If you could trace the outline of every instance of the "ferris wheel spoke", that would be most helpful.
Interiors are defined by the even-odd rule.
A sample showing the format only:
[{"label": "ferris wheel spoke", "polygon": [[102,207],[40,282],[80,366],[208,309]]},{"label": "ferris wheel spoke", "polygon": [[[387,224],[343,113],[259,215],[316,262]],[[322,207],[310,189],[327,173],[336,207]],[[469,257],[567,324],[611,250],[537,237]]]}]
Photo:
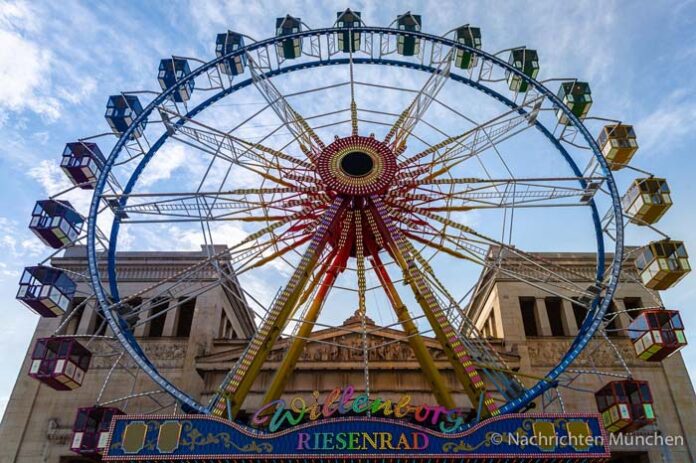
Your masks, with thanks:
[{"label": "ferris wheel spoke", "polygon": [[[592,301],[597,295],[597,289],[594,285],[587,288],[577,284],[575,280],[586,281],[588,276],[566,267],[560,266],[536,254],[523,251],[515,247],[475,231],[471,228],[433,213],[419,209],[417,213],[440,224],[458,231],[457,235],[450,234],[433,226],[435,237],[444,239],[448,243],[455,246],[458,253],[450,249],[450,254],[459,257],[463,252],[466,258],[487,267],[493,266],[506,275],[524,282],[562,298],[582,305],[584,301]],[[497,266],[494,261],[507,259],[508,267]],[[572,299],[562,293],[569,291],[575,293],[579,299]],[[448,247],[439,243],[439,248],[444,251]],[[561,289],[556,292],[547,286]],[[518,267],[520,270],[512,270],[512,266]],[[418,235],[411,234],[411,238]]]},{"label": "ferris wheel spoke", "polygon": [[[351,100],[350,104],[351,124],[351,132],[353,136],[358,136],[359,132],[358,123],[358,114],[357,105],[355,99],[355,86],[356,84],[354,76],[353,51],[353,47],[349,47],[349,72],[350,92]],[[350,31],[349,33],[352,42],[352,37],[353,31]]]},{"label": "ferris wheel spoke", "polygon": [[[176,278],[151,286],[146,291],[129,296],[113,307],[124,320],[131,323],[131,329],[149,322],[153,319],[165,315],[188,301],[217,287],[227,285],[226,279],[221,276],[216,277],[216,268],[221,265],[211,261],[208,265],[200,266]],[[230,252],[229,261],[221,261],[224,272],[230,272],[230,265],[235,265],[234,278],[254,268],[258,268],[306,243],[312,237],[305,233],[300,233],[275,235],[271,238],[263,242],[259,241],[236,253]],[[169,304],[168,308],[151,316],[146,315],[150,309],[150,302],[144,301],[133,307],[127,305],[129,300],[142,299],[145,294],[149,301],[164,297],[177,302]],[[200,280],[211,280],[201,286]],[[217,258],[224,259],[222,254]]]},{"label": "ferris wheel spoke", "polygon": [[[565,282],[557,276],[559,271],[545,271],[538,269],[531,273],[526,266],[518,264],[516,270],[501,265],[496,254],[492,252],[490,246],[466,241],[457,236],[435,233],[431,235],[431,240],[420,235],[429,235],[425,233],[416,234],[406,230],[402,231],[409,238],[439,252],[477,264],[489,271],[498,273],[506,277],[528,285],[545,293],[565,300],[572,303],[589,309],[591,301],[598,295],[591,288],[584,288],[572,283]],[[573,297],[568,296],[569,292],[577,295]]]},{"label": "ferris wheel spoke", "polygon": [[[433,179],[447,172],[455,166],[495,146],[499,143],[516,135],[533,126],[543,101],[543,96],[525,103],[491,119],[459,135],[449,137],[406,159],[399,164],[399,169],[404,169],[401,178],[408,178],[426,181]],[[434,170],[436,166],[440,166],[438,170]]]},{"label": "ferris wheel spoke", "polygon": [[398,155],[402,153],[406,147],[406,142],[411,133],[422,118],[443,87],[450,75],[450,70],[452,63],[454,50],[450,50],[444,58],[439,62],[437,67],[414,98],[399,116],[388,132],[384,140]]},{"label": "ferris wheel spoke", "polygon": [[165,118],[164,123],[171,136],[181,142],[183,138],[179,134],[186,136],[189,140],[193,140],[206,148],[206,152],[214,151],[219,152],[219,156],[231,162],[239,162],[240,159],[258,162],[268,166],[277,166],[282,160],[311,171],[312,165],[301,159],[274,148],[269,147],[258,141],[249,141],[196,120],[185,116],[180,116],[176,113],[170,113],[181,118],[176,124]]},{"label": "ferris wheel spoke", "polygon": [[299,233],[275,235],[266,242],[262,244],[254,254],[237,268],[236,273],[240,275],[254,268],[260,267],[276,259],[281,258],[287,253],[295,250],[299,247],[308,242],[312,237],[310,232],[304,231]]},{"label": "ferris wheel spoke", "polygon": [[320,151],[324,149],[325,145],[323,142],[300,114],[294,110],[285,97],[271,81],[269,77],[258,68],[252,56],[248,55],[249,67],[254,85],[274,111],[279,118],[288,129],[299,144],[301,149],[307,156],[314,163]]},{"label": "ferris wheel spoke", "polygon": [[[141,220],[130,218],[134,216],[152,217],[151,221],[161,222],[180,221],[220,221],[231,220],[255,222],[281,220],[298,211],[298,207],[309,204],[319,207],[323,202],[322,198],[313,197],[314,189],[298,188],[262,188],[258,189],[244,189],[216,192],[147,193],[123,195],[108,195],[109,200],[116,204],[120,204],[119,198],[126,198],[130,201],[124,206],[117,205],[112,208],[114,214],[120,215],[123,223],[138,223],[151,220]],[[257,194],[260,199],[253,199]]]},{"label": "ferris wheel spoke", "polygon": [[[417,206],[429,211],[464,211],[474,209],[499,208],[560,207],[586,206],[597,191],[595,178],[589,179],[570,177],[562,179],[553,178],[545,179],[499,179],[495,180],[473,179],[432,179],[413,187],[413,192],[399,193],[395,191],[392,201],[404,199]],[[471,185],[461,189],[455,186],[461,183]],[[578,181],[585,182],[585,187],[577,185]]]},{"label": "ferris wheel spoke", "polygon": [[377,252],[372,252],[371,257],[372,266],[382,286],[404,332],[406,339],[412,350],[432,388],[437,401],[441,405],[450,408],[454,408],[454,401],[443,377],[435,364],[434,360],[426,346],[421,333],[418,329],[413,317],[399,295]]},{"label": "ferris wheel spoke", "polygon": [[351,211],[347,211],[337,246],[330,252],[325,262],[315,274],[309,286],[305,291],[295,310],[307,302],[310,304],[303,313],[301,319],[292,334],[293,339],[281,363],[273,377],[264,398],[264,403],[269,403],[280,398],[289,377],[301,355],[320,314],[323,305],[340,273],[345,270],[353,243],[354,237]]},{"label": "ferris wheel spoke", "polygon": [[251,142],[228,134],[208,126],[201,127],[202,123],[196,123],[189,125],[174,125],[170,129],[172,138],[186,145],[211,156],[211,166],[216,159],[229,163],[229,166],[236,165],[278,185],[293,187],[296,183],[283,180],[297,174],[297,172],[304,172],[302,178],[314,181],[315,177],[311,175],[311,166],[303,161],[280,151],[263,145],[259,142]]},{"label": "ferris wheel spoke", "polygon": [[[429,263],[413,245],[407,240],[403,240],[419,265],[423,269],[422,273],[434,289],[433,294],[438,300],[441,306],[446,307],[447,316],[453,312],[456,316],[451,319],[452,325],[459,327],[463,335],[460,340],[477,365],[506,400],[511,400],[519,396],[524,387],[500,355],[480,333],[473,322],[467,315],[456,300],[442,283]],[[443,297],[438,296],[439,291]]]},{"label": "ferris wheel spoke", "polygon": [[[133,300],[141,299],[146,295],[151,298],[168,294],[172,296],[184,290],[188,286],[194,285],[191,281],[200,278],[218,267],[235,266],[247,261],[251,257],[261,248],[268,246],[267,242],[260,240],[267,235],[271,235],[276,230],[289,223],[306,220],[311,211],[302,211],[265,227],[250,234],[239,242],[216,253],[156,283],[131,294],[121,299],[120,303],[127,303]],[[118,304],[114,304],[111,308],[115,308]]]}]

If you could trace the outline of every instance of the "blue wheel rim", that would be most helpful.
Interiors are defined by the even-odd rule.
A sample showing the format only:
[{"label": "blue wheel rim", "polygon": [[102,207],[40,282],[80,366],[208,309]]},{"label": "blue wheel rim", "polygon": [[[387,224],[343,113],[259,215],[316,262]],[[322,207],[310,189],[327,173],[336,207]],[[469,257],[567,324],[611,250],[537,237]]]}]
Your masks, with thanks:
[{"label": "blue wheel rim", "polygon": [[[419,32],[377,27],[352,28],[355,33],[370,33],[411,36],[465,51],[489,61],[518,76],[536,89],[562,111],[590,147],[606,181],[616,225],[615,247],[608,282],[603,286],[605,293],[599,305],[599,298],[595,299],[573,342],[558,364],[548,372],[545,378],[526,390],[522,395],[500,407],[500,413],[509,413],[521,410],[557,382],[558,378],[587,345],[601,324],[618,284],[623,258],[623,218],[618,191],[612,174],[593,137],[582,123],[552,91],[502,60],[483,51],[449,39]],[[346,30],[338,28],[326,28],[300,32],[280,38],[272,38],[251,44],[204,64],[158,95],[135,119],[114,146],[96,183],[88,217],[87,240],[87,251],[89,274],[102,314],[124,348],[139,366],[164,390],[178,400],[186,411],[209,413],[208,409],[162,376],[146,356],[123,320],[106,309],[111,305],[102,283],[98,266],[96,223],[102,193],[107,184],[108,176],[131,133],[162,103],[168,99],[182,85],[221,62],[263,47],[272,46],[279,41],[297,38],[332,34]],[[115,216],[112,227],[107,257],[110,297],[116,304],[120,299],[117,285],[115,260],[120,218]],[[605,276],[605,252],[601,220],[594,198],[590,203],[597,244],[596,282],[602,282]],[[272,70],[264,74],[268,77],[323,66],[349,64],[349,59],[336,58],[312,61]],[[179,126],[224,97],[252,84],[252,80],[248,79],[222,90],[190,111],[185,118],[176,122]],[[139,163],[124,189],[124,194],[129,194],[150,160],[170,136],[165,131]],[[434,71],[434,67],[414,62],[380,58],[354,58],[354,64],[389,65],[430,72]],[[470,86],[513,108],[515,103],[496,91],[460,75],[452,73],[450,79]],[[578,177],[583,174],[568,152],[546,127],[537,120],[534,125],[558,150]],[[119,201],[120,208],[126,206],[127,198],[123,195]],[[584,188],[587,184],[579,178],[580,185]]]}]

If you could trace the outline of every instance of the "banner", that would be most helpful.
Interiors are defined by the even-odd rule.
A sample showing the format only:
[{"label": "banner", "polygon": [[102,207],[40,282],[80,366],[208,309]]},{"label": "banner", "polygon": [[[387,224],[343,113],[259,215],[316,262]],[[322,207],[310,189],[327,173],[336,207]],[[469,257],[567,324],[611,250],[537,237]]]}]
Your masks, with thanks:
[{"label": "banner", "polygon": [[609,456],[606,434],[597,415],[551,415],[511,414],[491,418],[459,433],[444,433],[399,420],[361,416],[335,418],[310,422],[273,433],[265,432],[212,416],[199,415],[155,416],[118,416],[114,419],[104,457],[104,461],[116,461],[239,460],[245,461],[347,459],[361,460],[382,459],[396,459],[407,461],[435,459],[444,460],[461,460],[483,458],[506,460],[510,458],[531,459],[553,458],[559,461],[604,460]]}]

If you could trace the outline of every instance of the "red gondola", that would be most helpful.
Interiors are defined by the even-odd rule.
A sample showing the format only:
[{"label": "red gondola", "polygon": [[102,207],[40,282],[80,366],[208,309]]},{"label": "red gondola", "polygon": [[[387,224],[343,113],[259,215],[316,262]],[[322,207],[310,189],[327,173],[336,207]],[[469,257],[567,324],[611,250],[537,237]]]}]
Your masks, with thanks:
[{"label": "red gondola", "polygon": [[105,448],[107,444],[109,433],[109,429],[113,416],[125,414],[120,409],[112,407],[103,407],[96,406],[92,407],[79,408],[73,428],[73,437],[70,445],[71,450],[81,455],[93,456],[101,453]]},{"label": "red gondola", "polygon": [[92,356],[91,352],[74,338],[65,337],[43,338],[38,339],[33,351],[29,375],[56,390],[72,390],[81,386]]},{"label": "red gondola", "polygon": [[598,409],[601,414],[606,429],[610,432],[632,432],[648,424],[654,423],[655,419],[652,396],[647,381],[629,380],[613,381],[607,384],[595,394]]},{"label": "red gondola", "polygon": [[629,327],[629,335],[633,343],[637,356],[643,360],[650,361],[660,361],[687,345],[683,324],[678,311],[657,308],[643,310],[633,321]]}]

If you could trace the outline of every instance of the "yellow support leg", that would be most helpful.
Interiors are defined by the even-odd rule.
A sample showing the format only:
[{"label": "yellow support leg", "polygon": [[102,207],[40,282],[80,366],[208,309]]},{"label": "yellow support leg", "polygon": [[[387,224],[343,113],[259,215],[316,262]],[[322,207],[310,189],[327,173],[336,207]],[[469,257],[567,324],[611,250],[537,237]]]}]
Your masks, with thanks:
[{"label": "yellow support leg", "polygon": [[415,267],[415,263],[409,254],[408,248],[403,235],[394,224],[384,204],[379,199],[373,199],[376,211],[374,215],[378,224],[384,231],[388,240],[387,249],[404,273],[417,301],[421,307],[446,355],[454,370],[455,375],[463,386],[465,392],[476,408],[483,392],[484,405],[481,409],[481,417],[493,416],[498,414],[497,406],[492,398],[486,392],[485,385],[471,358],[462,345],[458,334],[443,311],[420,271]]},{"label": "yellow support leg", "polygon": [[282,362],[275,374],[264,398],[264,404],[277,399],[281,396],[285,385],[299,358],[306,344],[306,340],[310,335],[325,300],[339,273],[345,269],[352,245],[352,240],[351,236],[353,211],[348,211],[346,215],[337,246],[333,253],[312,282],[311,286],[304,294],[298,306],[304,304],[321,278],[323,281],[311,305],[308,309],[303,321]]},{"label": "yellow support leg", "polygon": [[449,389],[446,384],[426,346],[406,306],[401,299],[378,256],[374,253],[372,259],[374,268],[380,282],[384,288],[387,295],[407,336],[408,342],[414,353],[422,369],[423,373],[431,385],[436,399],[439,404],[450,409],[456,408],[456,405]]},{"label": "yellow support leg", "polygon": [[271,402],[280,398],[288,379],[305,347],[308,338],[320,313],[324,301],[335,281],[341,269],[345,264],[348,256],[337,255],[334,260],[331,266],[325,274],[322,282],[312,303],[306,312],[297,334],[289,347],[268,388],[263,401],[264,404]]},{"label": "yellow support leg", "polygon": [[328,235],[328,230],[345,206],[343,199],[335,201],[326,212],[313,238],[289,282],[267,315],[266,320],[253,337],[247,349],[238,362],[235,369],[229,373],[212,403],[211,408],[212,413],[218,416],[224,416],[226,411],[234,418],[238,413],[247,395],[287,321],[292,311],[295,307],[311,273],[326,243]]}]

